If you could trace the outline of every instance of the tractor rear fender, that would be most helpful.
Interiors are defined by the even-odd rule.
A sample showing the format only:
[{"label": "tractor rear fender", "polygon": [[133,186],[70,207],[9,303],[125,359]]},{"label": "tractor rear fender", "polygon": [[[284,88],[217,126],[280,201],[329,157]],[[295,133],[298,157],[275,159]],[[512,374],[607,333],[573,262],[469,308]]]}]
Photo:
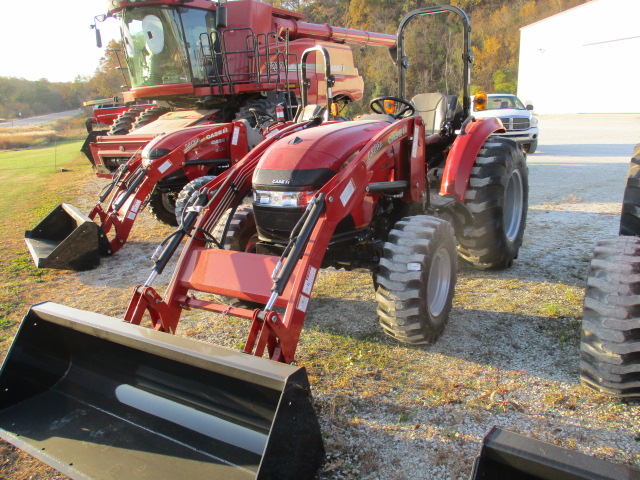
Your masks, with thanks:
[{"label": "tractor rear fender", "polygon": [[465,196],[473,166],[480,149],[489,136],[495,133],[505,133],[504,128],[500,120],[496,118],[477,119],[471,117],[463,126],[460,134],[455,140],[448,156],[443,174],[440,191],[440,195],[452,195],[458,202],[464,202]]}]

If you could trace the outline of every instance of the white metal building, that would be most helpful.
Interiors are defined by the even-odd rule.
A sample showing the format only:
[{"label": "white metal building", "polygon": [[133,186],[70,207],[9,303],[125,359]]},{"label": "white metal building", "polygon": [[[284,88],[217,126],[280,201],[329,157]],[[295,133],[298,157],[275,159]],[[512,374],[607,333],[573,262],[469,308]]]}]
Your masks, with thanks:
[{"label": "white metal building", "polygon": [[640,0],[593,0],[584,4],[522,28],[520,34],[520,43],[518,95],[525,103],[533,103],[536,114],[567,113],[640,113]]}]

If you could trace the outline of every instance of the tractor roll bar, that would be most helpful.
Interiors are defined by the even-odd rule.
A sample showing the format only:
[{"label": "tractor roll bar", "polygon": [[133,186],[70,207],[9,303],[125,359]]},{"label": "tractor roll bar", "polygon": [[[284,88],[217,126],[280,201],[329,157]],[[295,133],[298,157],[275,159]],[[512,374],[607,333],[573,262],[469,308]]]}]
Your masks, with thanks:
[{"label": "tractor roll bar", "polygon": [[392,48],[392,58],[395,52],[395,62],[398,68],[399,86],[399,98],[406,98],[406,71],[408,67],[408,61],[405,54],[404,37],[404,31],[409,22],[415,17],[425,15],[431,15],[450,12],[459,16],[463,24],[463,36],[464,42],[463,61],[464,65],[463,96],[463,106],[464,118],[468,117],[470,113],[470,97],[471,65],[473,62],[473,55],[471,50],[470,41],[471,24],[467,14],[461,9],[457,7],[449,5],[443,5],[435,7],[427,7],[415,10],[407,14],[400,22],[397,32],[397,49]]}]

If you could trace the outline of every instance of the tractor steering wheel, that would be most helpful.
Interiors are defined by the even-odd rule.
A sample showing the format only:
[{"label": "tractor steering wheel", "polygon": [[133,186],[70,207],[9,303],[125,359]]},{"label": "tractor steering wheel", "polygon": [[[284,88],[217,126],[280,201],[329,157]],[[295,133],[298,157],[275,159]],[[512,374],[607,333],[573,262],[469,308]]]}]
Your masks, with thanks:
[{"label": "tractor steering wheel", "polygon": [[398,119],[404,117],[409,117],[415,114],[415,108],[409,101],[396,97],[386,96],[381,97],[377,97],[371,100],[369,105],[372,111],[378,114],[387,114],[384,110],[384,100],[390,100],[400,104],[403,106],[398,113],[392,115],[394,119]]}]

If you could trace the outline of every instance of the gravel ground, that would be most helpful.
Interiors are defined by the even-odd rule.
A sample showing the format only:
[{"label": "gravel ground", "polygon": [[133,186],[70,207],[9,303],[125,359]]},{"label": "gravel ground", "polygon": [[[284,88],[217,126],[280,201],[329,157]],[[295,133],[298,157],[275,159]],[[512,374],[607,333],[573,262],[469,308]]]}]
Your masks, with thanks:
[{"label": "gravel ground", "polygon": [[[580,386],[578,376],[579,318],[587,266],[596,239],[616,234],[625,177],[634,144],[640,142],[640,115],[564,115],[539,117],[541,131],[538,152],[528,157],[530,176],[529,214],[524,244],[513,267],[503,272],[480,272],[468,267],[460,267],[453,314],[443,335],[435,345],[417,348],[402,346],[383,335],[377,323],[371,278],[367,273],[323,271],[319,277],[299,347],[297,361],[308,369],[327,451],[327,461],[319,479],[467,479],[483,438],[493,425],[611,461],[640,466],[640,414],[637,403],[619,403]],[[130,244],[94,271],[66,276],[43,289],[43,299],[121,317],[133,285],[145,281],[148,259],[159,237],[171,231],[143,215],[136,226]],[[179,333],[214,343],[236,347],[246,333],[227,319],[188,311],[183,317]],[[165,286],[170,274],[164,274],[155,285]]]}]

